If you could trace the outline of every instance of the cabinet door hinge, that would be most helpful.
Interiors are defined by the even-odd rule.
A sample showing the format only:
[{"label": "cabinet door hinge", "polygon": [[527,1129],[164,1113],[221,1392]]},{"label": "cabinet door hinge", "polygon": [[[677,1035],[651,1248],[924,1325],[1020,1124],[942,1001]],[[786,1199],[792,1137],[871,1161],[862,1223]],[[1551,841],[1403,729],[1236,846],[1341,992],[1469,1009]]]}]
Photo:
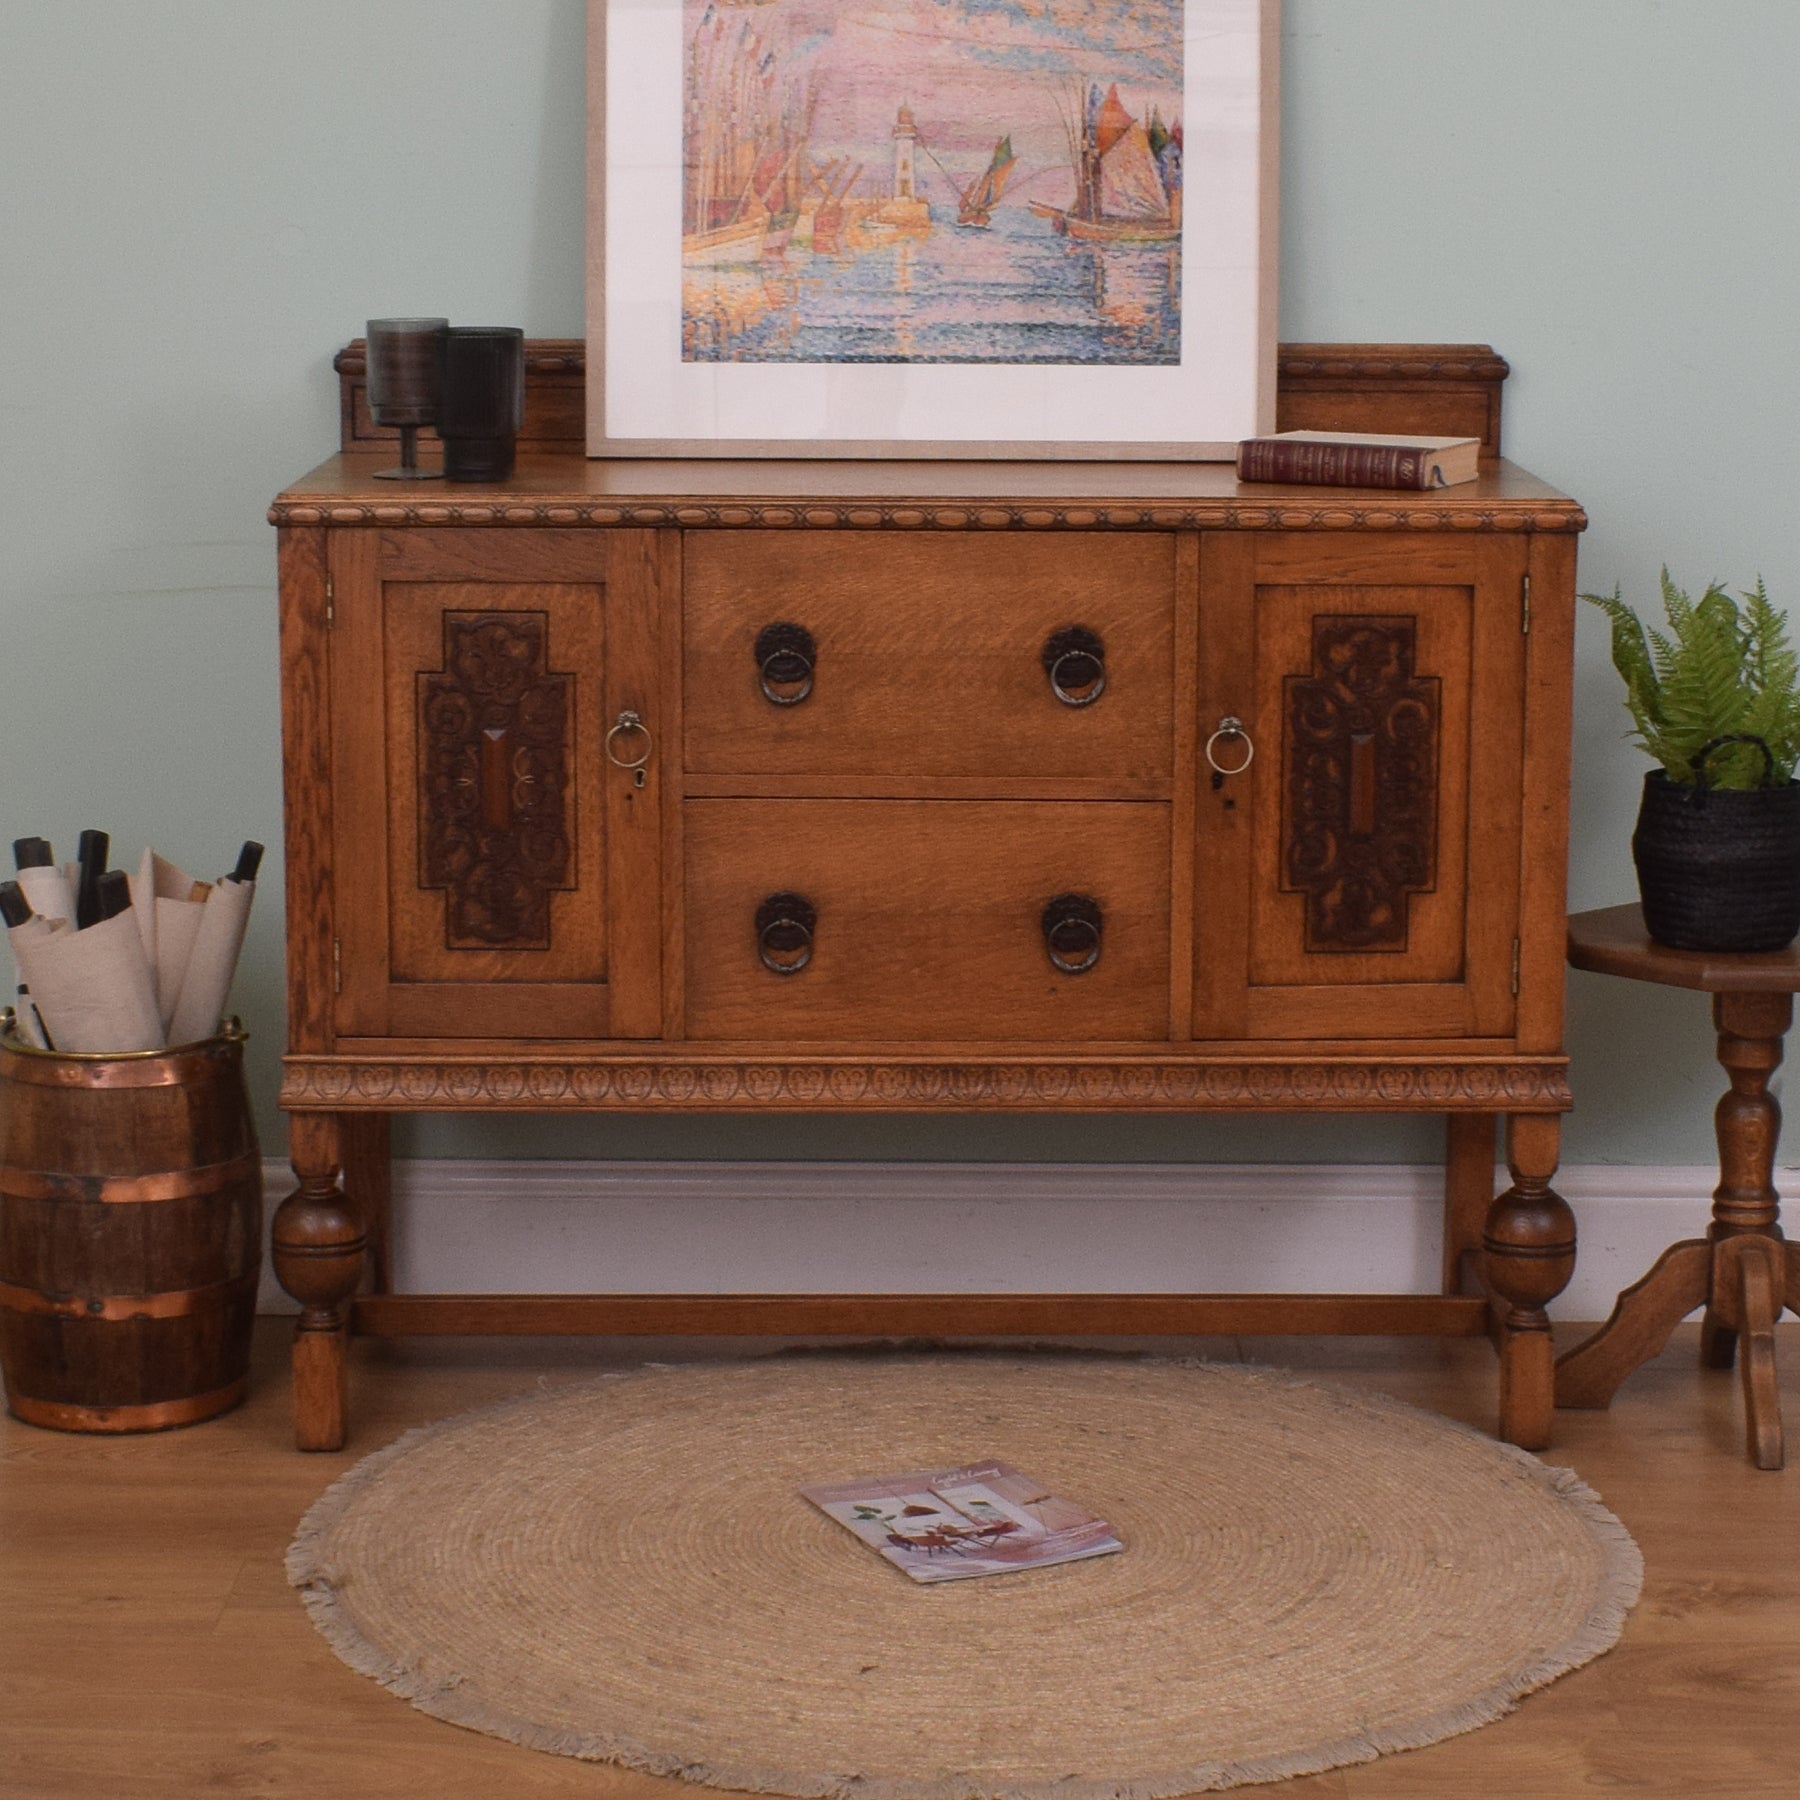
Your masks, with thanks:
[{"label": "cabinet door hinge", "polygon": [[1528,634],[1531,628],[1531,578],[1528,572],[1522,577],[1521,596],[1521,634]]},{"label": "cabinet door hinge", "polygon": [[[333,981],[333,994],[342,994],[341,941],[334,936],[332,947]],[[1516,991],[1516,974],[1515,976],[1515,993]]]},{"label": "cabinet door hinge", "polygon": [[334,582],[331,575],[327,574],[325,578],[326,621],[328,630],[333,629],[335,622],[335,605]]},{"label": "cabinet door hinge", "polygon": [[1515,998],[1519,995],[1520,987],[1521,942],[1516,936],[1512,943],[1511,962],[1511,993]]}]

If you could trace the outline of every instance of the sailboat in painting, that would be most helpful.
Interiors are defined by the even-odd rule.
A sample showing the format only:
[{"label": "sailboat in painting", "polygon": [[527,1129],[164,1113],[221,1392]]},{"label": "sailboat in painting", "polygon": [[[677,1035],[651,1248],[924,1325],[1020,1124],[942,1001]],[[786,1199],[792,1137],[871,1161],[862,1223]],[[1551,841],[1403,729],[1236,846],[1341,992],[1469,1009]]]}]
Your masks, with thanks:
[{"label": "sailboat in painting", "polygon": [[689,49],[684,106],[683,264],[688,270],[754,263],[785,251],[798,220],[816,91],[781,84],[777,51],[755,26],[736,16],[729,5],[709,4]]},{"label": "sailboat in painting", "polygon": [[1032,212],[1049,220],[1057,233],[1092,241],[1137,244],[1157,244],[1178,241],[1181,229],[1181,125],[1168,129],[1154,109],[1148,122],[1137,120],[1121,100],[1115,83],[1102,101],[1096,87],[1083,96],[1077,91],[1061,109],[1076,186],[1075,204],[1065,210],[1035,200],[1028,203]]},{"label": "sailboat in painting", "polygon": [[1018,163],[1008,134],[997,141],[990,163],[980,176],[961,193],[956,224],[961,227],[986,229],[990,226],[993,208],[997,205]]}]

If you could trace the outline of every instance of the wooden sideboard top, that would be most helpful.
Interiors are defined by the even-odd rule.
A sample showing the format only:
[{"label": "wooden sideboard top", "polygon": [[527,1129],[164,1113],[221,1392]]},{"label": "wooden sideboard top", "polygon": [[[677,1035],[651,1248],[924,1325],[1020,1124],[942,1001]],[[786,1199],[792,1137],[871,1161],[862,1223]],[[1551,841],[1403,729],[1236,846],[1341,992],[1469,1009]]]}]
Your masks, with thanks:
[{"label": "wooden sideboard top", "polygon": [[515,475],[500,484],[399,483],[372,479],[391,451],[333,456],[276,498],[268,517],[276,525],[601,526],[959,529],[1257,529],[1581,532],[1588,520],[1578,503],[1513,464],[1494,462],[1473,482],[1428,492],[1238,483],[1231,463],[728,460],[591,459],[570,453],[521,453]]}]

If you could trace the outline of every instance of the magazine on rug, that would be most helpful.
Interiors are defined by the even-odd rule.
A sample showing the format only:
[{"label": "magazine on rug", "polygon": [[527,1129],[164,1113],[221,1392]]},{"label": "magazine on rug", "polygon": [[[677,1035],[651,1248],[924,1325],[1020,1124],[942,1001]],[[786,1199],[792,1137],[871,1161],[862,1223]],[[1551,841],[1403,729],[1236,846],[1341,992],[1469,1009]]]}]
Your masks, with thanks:
[{"label": "magazine on rug", "polygon": [[990,1461],[954,1468],[802,1487],[801,1494],[917,1581],[936,1582],[1012,1572],[1108,1554],[1124,1548],[1107,1523],[1078,1504],[1050,1493],[1043,1485],[1004,1463]]}]

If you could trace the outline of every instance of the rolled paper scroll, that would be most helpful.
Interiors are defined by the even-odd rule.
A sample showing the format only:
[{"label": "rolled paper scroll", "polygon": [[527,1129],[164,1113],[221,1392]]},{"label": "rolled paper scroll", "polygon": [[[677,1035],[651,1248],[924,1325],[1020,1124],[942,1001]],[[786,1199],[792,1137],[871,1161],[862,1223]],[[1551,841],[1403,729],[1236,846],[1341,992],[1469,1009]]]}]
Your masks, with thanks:
[{"label": "rolled paper scroll", "polygon": [[154,973],[157,966],[155,893],[156,854],[147,845],[142,852],[137,870],[131,876],[131,893],[134,913],[147,959]]},{"label": "rolled paper scroll", "polygon": [[14,1013],[15,1028],[24,1042],[37,1049],[50,1050],[53,1046],[44,1029],[27,986],[21,983],[17,989]]},{"label": "rolled paper scroll", "polygon": [[34,912],[46,919],[64,919],[74,922],[76,907],[74,890],[64,870],[53,865],[19,868],[16,878]]},{"label": "rolled paper scroll", "polygon": [[12,938],[13,953],[44,1027],[59,1051],[108,1054],[163,1048],[166,1041],[156,1003],[154,983],[135,921],[129,910],[81,930],[16,928],[26,936]]},{"label": "rolled paper scroll", "polygon": [[227,877],[213,884],[201,912],[201,919],[174,1012],[168,1027],[168,1042],[174,1046],[195,1042],[214,1036],[220,1028],[245,933],[256,884]]},{"label": "rolled paper scroll", "polygon": [[159,1009],[165,1030],[172,1020],[201,923],[208,887],[147,847],[132,882],[133,907],[153,970]]},{"label": "rolled paper scroll", "polygon": [[[15,1028],[24,1041],[40,1049],[50,1048],[26,982],[21,980],[17,988],[14,1010]],[[16,965],[20,964],[20,943],[36,939],[50,937],[57,927],[47,920],[34,914],[20,922],[13,923],[10,909],[6,914],[8,921],[7,934]],[[17,883],[7,883],[5,887],[16,888]]]}]

